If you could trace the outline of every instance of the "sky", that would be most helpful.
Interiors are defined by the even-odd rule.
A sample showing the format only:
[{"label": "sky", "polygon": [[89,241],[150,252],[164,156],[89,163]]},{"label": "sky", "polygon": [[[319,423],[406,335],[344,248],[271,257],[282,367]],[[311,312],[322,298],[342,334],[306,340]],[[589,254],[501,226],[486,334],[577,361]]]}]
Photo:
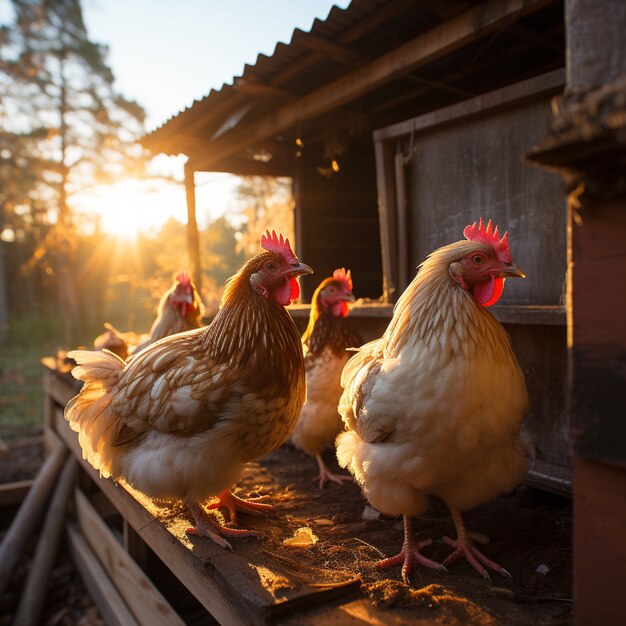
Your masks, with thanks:
[{"label": "sky", "polygon": [[226,0],[83,0],[83,14],[91,40],[110,45],[108,60],[116,78],[116,87],[125,96],[137,100],[148,112],[148,131],[153,129],[181,110],[191,105],[194,99],[200,99],[242,73],[245,63],[254,64],[260,52],[271,55],[278,41],[289,42],[294,28],[309,30],[315,17],[324,19],[334,4],[344,9],[350,0]]},{"label": "sky", "polygon": [[[259,53],[271,55],[279,41],[288,43],[295,27],[308,31],[315,18],[325,19],[333,5],[346,8],[350,0],[148,0],[82,0],[84,20],[91,40],[109,46],[108,63],[114,73],[116,90],[143,106],[147,114],[146,131],[153,130],[190,105],[241,74],[246,63],[254,64]],[[128,181],[89,197],[80,198],[81,208],[101,213],[104,230],[123,234],[125,228],[132,234],[147,223],[156,228],[172,216],[181,221],[187,220],[183,186],[146,190]],[[196,175],[196,197],[198,221],[203,228],[209,220],[231,212],[235,202],[236,178],[226,174],[200,174]],[[182,179],[184,159],[162,157],[156,159],[157,170]]]}]

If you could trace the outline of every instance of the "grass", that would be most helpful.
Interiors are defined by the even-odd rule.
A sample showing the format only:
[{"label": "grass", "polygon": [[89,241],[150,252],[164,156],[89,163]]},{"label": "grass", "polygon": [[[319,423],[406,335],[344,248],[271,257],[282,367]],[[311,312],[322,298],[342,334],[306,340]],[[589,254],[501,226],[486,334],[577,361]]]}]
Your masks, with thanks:
[{"label": "grass", "polygon": [[10,327],[10,345],[0,351],[0,435],[11,437],[23,430],[42,424],[43,409],[42,368],[40,360],[43,356],[54,355],[60,345],[60,324],[53,316],[33,315],[12,320]]}]

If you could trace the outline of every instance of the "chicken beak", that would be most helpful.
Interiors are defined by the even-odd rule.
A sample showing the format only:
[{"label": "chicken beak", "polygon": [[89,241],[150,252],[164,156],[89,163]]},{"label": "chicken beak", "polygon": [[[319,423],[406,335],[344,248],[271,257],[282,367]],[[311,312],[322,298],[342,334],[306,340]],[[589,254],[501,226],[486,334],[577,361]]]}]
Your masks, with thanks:
[{"label": "chicken beak", "polygon": [[522,268],[514,264],[511,264],[501,269],[501,274],[500,272],[501,277],[512,277],[525,278],[526,275]]},{"label": "chicken beak", "polygon": [[314,272],[312,268],[306,264],[299,262],[297,265],[291,265],[287,271],[283,274],[290,278],[294,278],[302,275],[313,274]]},{"label": "chicken beak", "polygon": [[347,292],[343,292],[341,295],[341,300],[352,303],[355,302],[355,298],[353,294]]}]

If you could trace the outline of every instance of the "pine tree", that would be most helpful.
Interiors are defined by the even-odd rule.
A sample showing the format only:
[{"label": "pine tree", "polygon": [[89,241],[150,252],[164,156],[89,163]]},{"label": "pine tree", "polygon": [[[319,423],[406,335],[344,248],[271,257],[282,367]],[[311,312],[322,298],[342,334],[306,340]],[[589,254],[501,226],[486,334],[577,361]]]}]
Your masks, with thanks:
[{"label": "pine tree", "polygon": [[0,31],[0,84],[8,89],[0,87],[0,113],[6,121],[16,147],[3,152],[13,163],[27,155],[32,161],[24,173],[35,180],[32,186],[22,177],[20,183],[27,196],[36,188],[38,198],[45,198],[48,209],[45,217],[52,225],[33,260],[49,264],[56,277],[61,314],[65,321],[65,340],[70,346],[80,331],[80,309],[73,266],[76,240],[75,220],[70,209],[72,195],[85,186],[110,181],[123,174],[143,172],[144,153],[134,140],[143,132],[144,111],[137,103],[127,100],[114,90],[114,76],[106,63],[107,47],[90,41],[83,19],[80,0],[13,0],[14,22]]}]

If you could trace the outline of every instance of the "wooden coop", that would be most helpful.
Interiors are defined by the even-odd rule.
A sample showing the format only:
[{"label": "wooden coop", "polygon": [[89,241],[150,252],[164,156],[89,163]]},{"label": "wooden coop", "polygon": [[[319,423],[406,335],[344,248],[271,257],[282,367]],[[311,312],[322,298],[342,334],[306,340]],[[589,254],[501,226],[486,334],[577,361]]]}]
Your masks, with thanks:
[{"label": "wooden coop", "polygon": [[[362,496],[354,484],[316,493],[306,487],[313,471],[305,457],[286,446],[251,465],[238,485],[244,495],[271,493],[277,505],[278,516],[249,523],[263,534],[260,542],[237,543],[231,555],[210,542],[189,539],[182,510],[164,508],[128,488],[102,479],[83,461],[77,439],[63,418],[62,407],[77,390],[64,365],[52,359],[45,363],[46,435],[58,471],[69,448],[69,463],[81,462],[68,529],[70,549],[108,624],[422,624],[559,624],[571,621],[571,574],[574,569],[574,618],[577,625],[622,623],[626,557],[620,539],[626,519],[623,410],[625,406],[626,302],[610,278],[625,275],[624,159],[626,3],[610,0],[601,8],[592,0],[499,0],[428,3],[417,0],[354,0],[346,10],[333,8],[325,21],[316,20],[308,33],[296,29],[289,43],[278,43],[272,56],[262,55],[239,76],[177,115],[142,140],[153,153],[185,154],[189,246],[198,282],[201,266],[195,212],[194,172],[291,177],[295,199],[296,253],[323,278],[342,265],[352,270],[358,302],[351,313],[366,340],[380,336],[390,320],[394,302],[415,274],[416,266],[433,248],[460,239],[463,226],[482,215],[508,229],[513,257],[526,271],[526,281],[511,281],[494,313],[507,328],[526,377],[533,407],[527,423],[537,449],[529,480],[535,487],[501,498],[468,515],[468,521],[493,538],[488,550],[508,552],[515,584],[482,582],[472,570],[428,574],[428,587],[412,591],[373,572],[369,564],[398,545],[402,532],[394,520],[368,517]],[[310,527],[319,542],[296,552],[284,542],[302,526]],[[450,533],[435,504],[432,514],[420,521],[426,537]],[[305,326],[315,279],[303,281],[303,302],[291,310],[300,328]],[[575,506],[574,562],[571,553],[570,493]],[[433,559],[443,558],[446,547],[433,545]]]},{"label": "wooden coop", "polygon": [[[429,3],[401,0],[355,0],[345,11],[334,9],[323,23],[317,19],[308,33],[296,30],[289,44],[278,43],[272,57],[259,56],[254,66],[246,66],[242,75],[167,121],[142,141],[152,151],[188,155],[186,171],[190,242],[196,241],[193,172],[212,171],[292,177],[295,200],[296,251],[317,273],[303,283],[303,301],[307,303],[319,279],[341,266],[352,269],[355,295],[363,300],[351,311],[366,341],[380,336],[391,318],[393,303],[415,275],[417,266],[433,248],[461,239],[464,226],[482,215],[509,230],[513,256],[529,277],[524,281],[510,281],[501,304],[492,310],[506,326],[525,372],[533,407],[528,426],[535,438],[536,459],[529,477],[535,484],[565,494],[572,488],[566,397],[566,203],[560,178],[523,163],[524,155],[545,136],[549,123],[551,98],[564,90],[565,81],[564,3],[530,1]],[[308,315],[308,305],[294,307],[293,313],[302,327]],[[198,269],[201,260],[191,251]]]}]

